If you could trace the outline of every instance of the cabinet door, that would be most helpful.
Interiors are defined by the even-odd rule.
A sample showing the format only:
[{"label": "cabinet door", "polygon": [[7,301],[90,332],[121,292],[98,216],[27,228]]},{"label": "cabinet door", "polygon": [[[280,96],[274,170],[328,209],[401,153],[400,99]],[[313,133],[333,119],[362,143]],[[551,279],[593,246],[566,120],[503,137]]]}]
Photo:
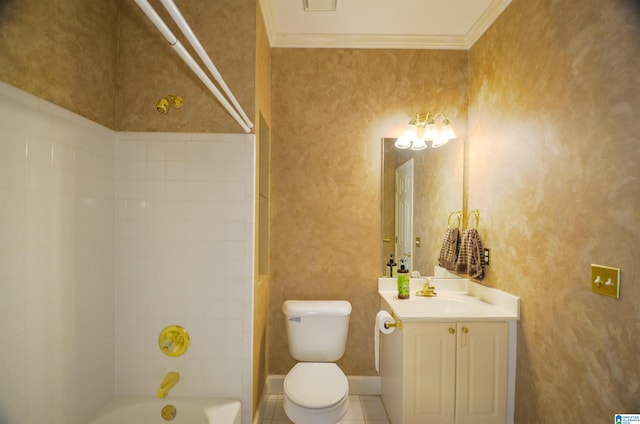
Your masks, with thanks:
[{"label": "cabinet door", "polygon": [[404,355],[405,366],[404,415],[403,424],[449,424],[454,423],[456,359],[456,327],[455,323],[412,324],[408,323],[405,327],[405,338]]},{"label": "cabinet door", "polygon": [[456,418],[456,424],[506,424],[507,396],[508,348],[508,324],[501,322],[484,323],[480,322],[457,323],[458,341],[457,359]]}]

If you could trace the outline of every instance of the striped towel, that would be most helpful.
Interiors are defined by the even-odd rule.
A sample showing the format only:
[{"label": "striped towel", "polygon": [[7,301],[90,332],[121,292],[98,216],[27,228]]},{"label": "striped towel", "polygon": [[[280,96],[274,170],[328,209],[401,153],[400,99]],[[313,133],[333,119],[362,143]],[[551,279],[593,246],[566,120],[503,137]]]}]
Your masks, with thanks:
[{"label": "striped towel", "polygon": [[485,267],[483,259],[483,246],[477,229],[473,228],[468,228],[463,233],[460,245],[460,250],[455,267],[455,271],[462,274],[466,274],[478,280],[483,280],[485,273]]},{"label": "striped towel", "polygon": [[448,227],[444,239],[441,249],[439,259],[439,265],[448,270],[453,270],[457,260],[459,249],[459,231],[457,227]]}]

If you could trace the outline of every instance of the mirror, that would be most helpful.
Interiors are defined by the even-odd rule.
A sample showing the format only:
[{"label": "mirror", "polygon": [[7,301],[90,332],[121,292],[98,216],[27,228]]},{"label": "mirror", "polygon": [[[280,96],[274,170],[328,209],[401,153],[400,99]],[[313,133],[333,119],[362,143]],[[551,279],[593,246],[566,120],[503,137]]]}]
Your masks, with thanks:
[{"label": "mirror", "polygon": [[[404,258],[409,259],[410,271],[417,270],[423,275],[433,275],[434,266],[438,264],[438,258],[451,213],[458,211],[463,211],[462,217],[466,216],[464,197],[464,158],[465,146],[464,139],[455,139],[441,147],[416,151],[396,149],[394,145],[396,138],[383,138],[382,143],[382,249],[381,268],[384,276],[384,266],[392,253],[396,262]],[[411,161],[413,165],[412,196],[403,195],[399,197],[411,197],[410,201],[396,205],[396,170]],[[397,239],[409,239],[409,244],[403,247],[397,244]],[[396,232],[397,222],[400,221],[400,229],[404,228],[404,235]],[[450,225],[458,225],[457,218],[453,217]],[[407,187],[406,182],[400,187]]]}]

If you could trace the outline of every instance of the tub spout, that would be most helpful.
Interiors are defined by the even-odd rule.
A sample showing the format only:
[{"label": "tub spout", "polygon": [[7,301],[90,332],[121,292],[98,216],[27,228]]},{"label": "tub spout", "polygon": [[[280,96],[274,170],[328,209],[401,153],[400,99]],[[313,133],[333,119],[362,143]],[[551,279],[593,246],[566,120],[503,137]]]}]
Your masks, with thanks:
[{"label": "tub spout", "polygon": [[180,377],[179,373],[172,371],[173,372],[168,372],[161,384],[158,390],[157,397],[159,398],[163,398],[167,396],[171,388],[179,381]]}]

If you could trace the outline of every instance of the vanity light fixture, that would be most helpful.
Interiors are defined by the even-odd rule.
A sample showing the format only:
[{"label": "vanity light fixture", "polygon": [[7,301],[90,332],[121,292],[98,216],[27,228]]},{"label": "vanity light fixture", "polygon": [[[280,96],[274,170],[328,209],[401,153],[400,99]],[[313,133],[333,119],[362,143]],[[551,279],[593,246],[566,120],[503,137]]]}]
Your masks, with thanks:
[{"label": "vanity light fixture", "polygon": [[439,112],[435,113],[429,112],[427,113],[418,113],[409,121],[407,130],[395,143],[395,147],[401,149],[424,150],[427,146],[427,141],[432,141],[432,148],[440,147],[448,143],[449,140],[457,138],[454,132],[450,121],[443,112]]}]

